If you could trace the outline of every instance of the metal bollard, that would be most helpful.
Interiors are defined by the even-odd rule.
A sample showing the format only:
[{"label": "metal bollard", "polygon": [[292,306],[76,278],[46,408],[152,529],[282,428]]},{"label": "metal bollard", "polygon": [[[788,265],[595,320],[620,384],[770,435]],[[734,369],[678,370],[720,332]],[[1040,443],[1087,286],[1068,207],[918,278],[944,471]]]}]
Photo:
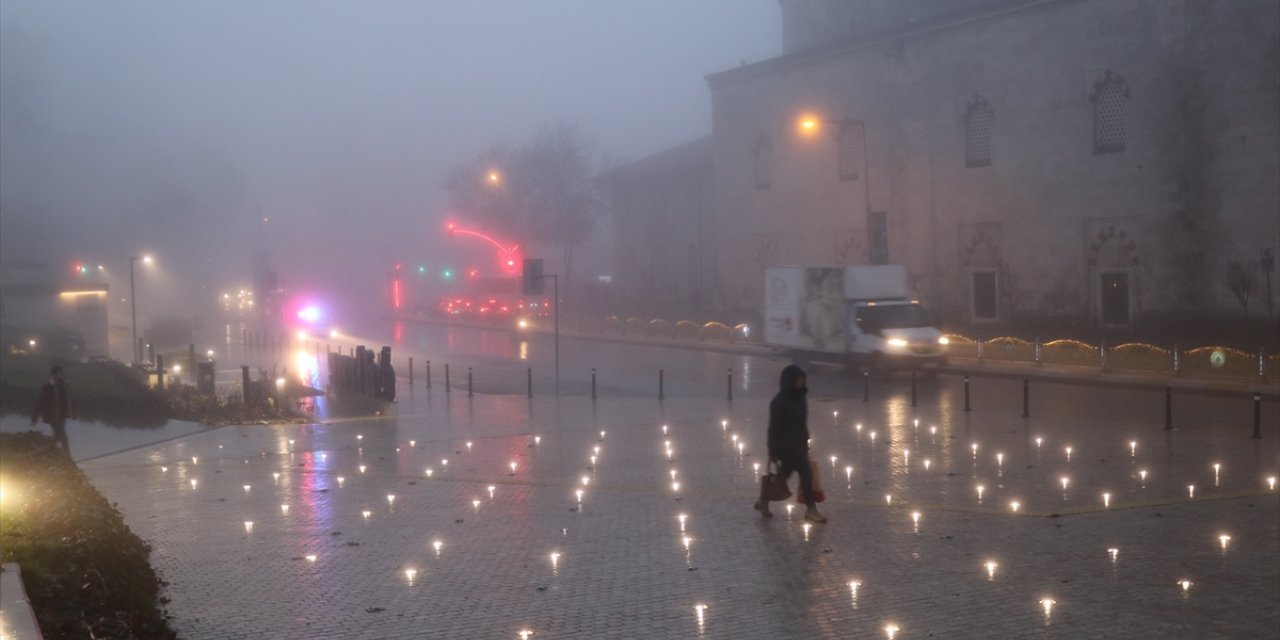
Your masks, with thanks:
[{"label": "metal bollard", "polygon": [[1042,356],[1041,341],[1037,336],[1034,343],[1034,362],[1036,366],[1042,366]]},{"label": "metal bollard", "polygon": [[971,412],[970,401],[970,379],[967,375],[963,377],[964,387],[964,412]]},{"label": "metal bollard", "polygon": [[592,367],[591,372],[591,397],[593,400],[597,399],[596,384],[596,369]]},{"label": "metal bollard", "polygon": [[1257,374],[1259,382],[1266,382],[1266,365],[1265,348],[1259,348],[1257,359]]},{"label": "metal bollard", "polygon": [[727,400],[732,403],[733,397],[733,384],[732,369],[728,367],[727,372]]},{"label": "metal bollard", "polygon": [[1171,387],[1166,386],[1165,391],[1165,424],[1164,431],[1172,431],[1172,402]]},{"label": "metal bollard", "polygon": [[1180,345],[1175,343],[1172,350],[1173,366],[1173,373],[1175,377],[1180,377],[1181,373]]},{"label": "metal bollard", "polygon": [[1261,439],[1261,393],[1254,392],[1253,397],[1254,411],[1253,432],[1251,437],[1254,439]]},{"label": "metal bollard", "polygon": [[1099,350],[1100,364],[1100,369],[1104,372],[1108,371],[1107,358],[1107,345],[1105,340],[1100,342]]},{"label": "metal bollard", "polygon": [[446,386],[444,391],[447,393],[451,393],[450,374],[450,366],[447,362],[444,369],[445,381]]},{"label": "metal bollard", "polygon": [[869,402],[869,371],[864,369],[863,374],[864,388],[863,399],[864,403]]},{"label": "metal bollard", "polygon": [[412,386],[414,382],[414,362],[412,357],[409,357],[408,360],[409,366],[408,370],[409,378],[409,384]]},{"label": "metal bollard", "polygon": [[979,363],[983,362],[984,354],[984,343],[980,339],[976,344],[976,352],[977,360]]},{"label": "metal bollard", "polygon": [[426,360],[425,364],[426,386],[429,390],[432,386],[431,377],[431,364],[430,360]]},{"label": "metal bollard", "polygon": [[527,398],[533,398],[532,375],[532,368],[527,368]]},{"label": "metal bollard", "polygon": [[664,400],[664,370],[660,368],[659,373],[658,383],[659,381],[658,390],[658,396],[659,400]]},{"label": "metal bollard", "polygon": [[468,397],[473,397],[473,382],[472,367],[469,366],[467,369],[468,393],[467,392]]},{"label": "metal bollard", "polygon": [[1023,410],[1022,417],[1029,417],[1029,380],[1024,378],[1023,383]]}]

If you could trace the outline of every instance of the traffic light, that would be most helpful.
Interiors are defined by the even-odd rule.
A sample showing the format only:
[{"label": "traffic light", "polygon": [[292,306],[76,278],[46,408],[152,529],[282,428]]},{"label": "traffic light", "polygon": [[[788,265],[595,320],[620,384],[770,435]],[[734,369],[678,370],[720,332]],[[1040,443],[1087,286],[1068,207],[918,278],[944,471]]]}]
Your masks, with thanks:
[{"label": "traffic light", "polygon": [[526,258],[523,262],[522,280],[523,286],[523,295],[543,295],[544,290],[543,259],[538,259]]}]

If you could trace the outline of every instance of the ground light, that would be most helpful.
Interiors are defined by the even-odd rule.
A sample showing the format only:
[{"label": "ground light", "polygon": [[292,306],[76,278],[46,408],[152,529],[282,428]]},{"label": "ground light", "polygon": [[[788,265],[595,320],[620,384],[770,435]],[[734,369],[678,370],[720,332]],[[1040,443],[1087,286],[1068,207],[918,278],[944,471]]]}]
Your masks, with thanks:
[{"label": "ground light", "polygon": [[987,572],[989,581],[993,581],[996,570],[999,564],[994,561],[989,560],[984,563],[984,567]]},{"label": "ground light", "polygon": [[1043,609],[1046,622],[1047,624],[1051,616],[1052,609],[1056,601],[1050,598],[1046,597],[1040,600],[1040,604]]}]

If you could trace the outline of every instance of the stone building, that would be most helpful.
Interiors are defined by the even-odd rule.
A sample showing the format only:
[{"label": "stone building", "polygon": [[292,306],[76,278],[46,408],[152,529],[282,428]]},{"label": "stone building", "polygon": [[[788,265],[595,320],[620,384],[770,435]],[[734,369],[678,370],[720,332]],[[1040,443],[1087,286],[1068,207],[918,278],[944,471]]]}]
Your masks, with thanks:
[{"label": "stone building", "polygon": [[[679,241],[657,261],[713,287],[723,313],[736,319],[758,313],[765,267],[786,264],[905,263],[920,294],[947,318],[965,322],[1003,322],[1039,317],[1057,317],[1107,326],[1126,326],[1153,313],[1240,313],[1240,304],[1224,282],[1231,262],[1252,275],[1253,314],[1277,296],[1280,277],[1264,292],[1260,255],[1280,244],[1280,2],[1265,0],[780,0],[784,49],[779,57],[712,74],[711,194],[696,197],[712,203],[715,216],[680,221],[681,208],[666,209],[673,221],[659,225]],[[714,277],[683,263],[694,229],[700,246],[687,252],[716,264]],[[635,242],[663,246],[661,240],[631,236]],[[634,258],[621,246],[620,265]]]},{"label": "stone building", "polygon": [[713,224],[715,214],[711,168],[711,138],[702,138],[609,170],[596,179],[609,201],[614,243],[613,301],[619,313],[690,314],[696,317],[713,312],[719,307],[715,250],[717,232]]}]

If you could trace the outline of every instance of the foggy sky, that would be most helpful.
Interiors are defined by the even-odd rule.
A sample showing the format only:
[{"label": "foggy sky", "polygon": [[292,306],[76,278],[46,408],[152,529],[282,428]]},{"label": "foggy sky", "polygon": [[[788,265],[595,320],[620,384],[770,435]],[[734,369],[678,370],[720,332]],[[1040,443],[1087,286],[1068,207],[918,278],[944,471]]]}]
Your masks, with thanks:
[{"label": "foggy sky", "polygon": [[167,295],[209,299],[220,290],[249,283],[252,248],[269,246],[275,268],[299,286],[367,287],[387,266],[375,251],[384,245],[394,257],[433,243],[447,201],[438,186],[447,167],[497,143],[517,144],[551,121],[578,122],[611,158],[634,159],[710,132],[709,97],[703,75],[778,54],[779,36],[777,0],[425,0],[413,2],[60,2],[5,0],[0,5],[0,250],[5,261],[38,258],[61,264],[83,259],[127,274],[128,256],[151,251],[162,265]]}]

